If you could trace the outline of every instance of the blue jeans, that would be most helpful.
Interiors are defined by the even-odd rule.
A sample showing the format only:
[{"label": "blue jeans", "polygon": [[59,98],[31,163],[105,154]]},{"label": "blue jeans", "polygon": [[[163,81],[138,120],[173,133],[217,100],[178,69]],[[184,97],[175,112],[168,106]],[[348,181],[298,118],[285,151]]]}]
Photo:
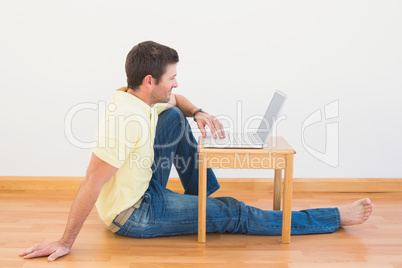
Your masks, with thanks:
[{"label": "blue jeans", "polygon": [[[198,233],[198,177],[197,144],[186,119],[178,108],[172,108],[160,114],[157,126],[154,146],[155,156],[153,168],[153,175],[148,189],[144,195],[144,199],[139,208],[134,211],[128,220],[117,233],[123,235],[133,237],[154,237]],[[217,232],[222,233],[226,232],[259,235],[281,235],[282,227],[282,212],[263,210],[249,206],[231,197],[221,197],[215,198],[207,197],[206,224],[206,232]],[[311,209],[292,212],[291,234],[306,234],[334,232],[340,225],[340,216],[337,208],[326,208],[324,209]],[[181,194],[166,189],[172,165],[175,165],[185,192]],[[207,195],[211,194],[220,187],[212,170],[207,169]]]}]

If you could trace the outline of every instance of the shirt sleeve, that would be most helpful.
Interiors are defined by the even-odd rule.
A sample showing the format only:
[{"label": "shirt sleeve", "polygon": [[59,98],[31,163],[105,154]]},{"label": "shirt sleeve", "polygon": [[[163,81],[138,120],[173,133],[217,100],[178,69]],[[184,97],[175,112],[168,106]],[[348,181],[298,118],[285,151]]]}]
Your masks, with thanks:
[{"label": "shirt sleeve", "polygon": [[156,103],[155,106],[154,106],[158,115],[163,112],[166,108],[168,104],[169,103]]},{"label": "shirt sleeve", "polygon": [[132,116],[125,116],[121,114],[109,114],[105,120],[99,125],[98,131],[95,136],[96,146],[92,150],[93,153],[101,159],[111,165],[117,168],[120,168],[139,144],[141,135],[142,135],[141,130],[144,129],[141,125],[142,120],[138,120]]}]

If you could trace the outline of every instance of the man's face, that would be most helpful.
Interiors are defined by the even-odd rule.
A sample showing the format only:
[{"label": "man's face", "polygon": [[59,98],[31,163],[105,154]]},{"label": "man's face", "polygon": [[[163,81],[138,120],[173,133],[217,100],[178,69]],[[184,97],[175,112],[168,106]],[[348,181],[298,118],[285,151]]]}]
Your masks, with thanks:
[{"label": "man's face", "polygon": [[176,79],[177,71],[177,64],[168,64],[165,72],[161,78],[158,84],[157,83],[151,93],[152,101],[154,103],[166,103],[170,100],[171,92],[172,94],[172,89],[178,87],[178,84]]}]

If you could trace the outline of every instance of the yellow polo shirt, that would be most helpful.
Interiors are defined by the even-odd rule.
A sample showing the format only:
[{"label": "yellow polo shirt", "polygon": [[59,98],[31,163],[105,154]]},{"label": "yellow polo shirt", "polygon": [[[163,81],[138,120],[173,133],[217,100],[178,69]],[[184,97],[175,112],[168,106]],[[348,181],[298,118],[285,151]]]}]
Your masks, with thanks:
[{"label": "yellow polo shirt", "polygon": [[151,167],[154,159],[153,145],[158,115],[166,108],[167,103],[157,104],[152,107],[133,95],[126,92],[127,88],[124,87],[115,92],[107,107],[104,120],[100,122],[97,134],[95,138],[97,145],[92,151],[95,155],[112,166],[119,168],[115,174],[109,181],[104,184],[96,203],[97,210],[102,220],[109,226],[116,216],[122,211],[135,204],[143,195],[148,188],[152,173]]}]

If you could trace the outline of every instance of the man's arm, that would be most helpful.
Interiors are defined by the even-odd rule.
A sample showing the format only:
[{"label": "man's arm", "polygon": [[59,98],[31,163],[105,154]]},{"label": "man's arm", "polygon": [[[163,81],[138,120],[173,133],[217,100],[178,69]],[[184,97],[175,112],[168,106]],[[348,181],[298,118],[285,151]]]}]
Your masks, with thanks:
[{"label": "man's arm", "polygon": [[[206,137],[206,132],[205,127],[207,124],[210,129],[212,134],[216,139],[217,135],[216,134],[217,132],[220,138],[224,138],[225,136],[223,126],[218,119],[214,116],[204,112],[198,112],[195,116],[198,128],[200,129],[203,137]],[[188,100],[188,99],[181,95],[176,94],[172,94],[170,100],[166,109],[176,106],[181,110],[186,117],[193,117],[194,112],[199,109]]]},{"label": "man's arm", "polygon": [[53,261],[56,259],[69,253],[72,246],[84,222],[93,208],[94,205],[104,184],[117,172],[117,168],[103,161],[94,154],[93,153],[87,170],[86,176],[82,183],[73,203],[70,212],[65,232],[60,240],[49,244],[38,244],[28,249],[21,252],[20,255],[27,259],[37,257],[46,256],[50,255],[48,258],[49,261]]}]

